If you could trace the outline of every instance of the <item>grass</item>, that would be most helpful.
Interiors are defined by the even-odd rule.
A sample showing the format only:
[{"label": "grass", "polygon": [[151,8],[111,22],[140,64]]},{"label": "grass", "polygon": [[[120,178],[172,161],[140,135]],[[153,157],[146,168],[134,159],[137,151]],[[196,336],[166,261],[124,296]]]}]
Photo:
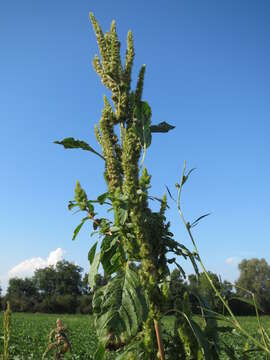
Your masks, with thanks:
[{"label": "grass", "polygon": [[[14,313],[12,316],[12,329],[10,358],[16,360],[41,359],[48,343],[48,334],[55,326],[57,317],[61,319],[70,332],[69,339],[72,345],[73,355],[73,359],[85,359],[93,360],[93,355],[97,345],[97,341],[93,324],[93,317],[85,315],[65,315],[43,314],[34,314]],[[220,334],[220,339],[233,347],[237,356],[244,347],[246,342],[244,338],[236,333],[230,333]],[[257,325],[255,317],[242,317],[238,319],[241,323],[251,334],[259,337]],[[0,354],[2,354],[3,348],[3,312],[0,315]],[[263,325],[270,335],[270,316],[264,316],[262,320]],[[169,328],[173,325],[173,317],[168,317],[164,322],[165,326]],[[251,353],[250,359],[265,359],[262,355],[255,353]],[[224,353],[221,359],[229,359]],[[67,354],[67,359],[71,357]],[[221,326],[227,325],[220,323]],[[111,355],[107,358],[113,358]]]},{"label": "grass", "polygon": [[[80,315],[65,315],[43,314],[35,314],[13,313],[12,318],[11,329],[12,333],[11,338],[11,350],[10,348],[11,359],[24,359],[41,359],[43,354],[47,347],[48,341],[48,335],[53,328],[55,328],[57,318],[61,318],[64,324],[70,331],[69,339],[72,345],[73,359],[92,359],[97,345],[97,339],[93,325],[93,321],[90,316]],[[0,324],[1,337],[3,333],[2,321],[3,322],[2,314],[1,313]],[[3,343],[1,338],[0,353],[2,353]],[[71,358],[68,354],[66,358]]]}]

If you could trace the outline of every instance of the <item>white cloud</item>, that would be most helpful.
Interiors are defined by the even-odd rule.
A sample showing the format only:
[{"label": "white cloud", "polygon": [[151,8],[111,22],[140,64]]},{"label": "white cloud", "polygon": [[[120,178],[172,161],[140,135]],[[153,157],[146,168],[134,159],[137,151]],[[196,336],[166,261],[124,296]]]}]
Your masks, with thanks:
[{"label": "white cloud", "polygon": [[240,261],[240,258],[236,256],[232,257],[230,257],[225,260],[225,263],[232,266],[237,266]]},{"label": "white cloud", "polygon": [[55,266],[57,262],[63,260],[64,250],[60,248],[58,248],[55,250],[50,252],[48,257],[46,258],[36,257],[29,259],[23,261],[12,268],[8,273],[8,278],[16,277],[25,278],[23,277],[28,277],[33,275],[34,271],[40,268],[44,268],[51,265]]}]

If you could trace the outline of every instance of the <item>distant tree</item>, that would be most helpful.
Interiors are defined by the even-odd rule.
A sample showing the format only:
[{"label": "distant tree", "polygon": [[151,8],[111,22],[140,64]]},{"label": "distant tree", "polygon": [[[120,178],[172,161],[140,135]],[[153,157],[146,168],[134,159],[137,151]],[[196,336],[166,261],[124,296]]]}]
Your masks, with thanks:
[{"label": "distant tree", "polygon": [[15,311],[20,311],[25,312],[32,311],[35,306],[38,299],[38,295],[36,287],[34,282],[32,278],[21,279],[19,278],[13,278],[9,280],[9,283],[6,296],[6,300],[10,301],[12,309]]},{"label": "distant tree", "polygon": [[41,299],[37,307],[37,311],[53,313],[73,313],[76,311],[78,304],[78,298],[82,293],[82,277],[81,279],[82,268],[70,262],[64,260],[57,263],[55,267],[51,266],[41,269],[36,270],[33,279],[36,285],[36,287]]},{"label": "distant tree", "polygon": [[88,277],[88,273],[85,273],[82,280],[82,286],[81,291],[82,295],[89,295],[91,290],[89,284]]},{"label": "distant tree", "polygon": [[41,269],[36,270],[34,276],[34,280],[39,293],[46,297],[53,295],[80,295],[82,288],[82,282],[81,278],[82,268],[76,265],[65,260],[64,260],[57,263],[55,267],[51,266]]},{"label": "distant tree", "polygon": [[80,266],[78,266],[73,263],[64,260],[57,263],[56,266],[56,274],[57,272],[56,280],[57,278],[56,285],[56,295],[80,295],[82,290],[82,283],[81,274],[83,270]]},{"label": "distant tree", "polygon": [[57,276],[56,269],[52,266],[50,266],[45,268],[36,270],[33,278],[37,289],[40,294],[41,295],[46,298],[47,297],[51,295],[55,294],[57,285]]},{"label": "distant tree", "polygon": [[235,285],[240,288],[237,288],[237,294],[245,298],[250,298],[250,296],[247,292],[241,289],[245,289],[254,293],[257,302],[260,307],[262,307],[265,312],[269,314],[270,312],[270,267],[264,258],[260,259],[254,258],[249,260],[246,259],[242,260],[238,266],[240,273],[239,279],[235,283]]},{"label": "distant tree", "polygon": [[[223,312],[223,307],[220,301],[216,296],[211,286],[204,273],[201,273],[198,281],[196,275],[189,275],[189,290],[191,294],[191,302],[195,311],[197,306],[198,309],[198,303],[196,299],[196,295],[200,296],[205,300],[206,300],[211,309],[219,312]],[[233,286],[227,281],[222,281],[220,277],[216,274],[209,271],[208,273],[212,281],[216,288],[223,296],[227,301],[232,296],[232,292]]]},{"label": "distant tree", "polygon": [[187,290],[187,284],[181,273],[179,269],[175,269],[171,272],[170,279],[170,301],[169,308],[174,308],[179,309],[179,306],[180,308],[183,301],[184,295],[184,294]]},{"label": "distant tree", "polygon": [[2,288],[0,285],[0,310],[1,312],[3,306],[2,303],[2,299],[3,301],[2,296]]}]

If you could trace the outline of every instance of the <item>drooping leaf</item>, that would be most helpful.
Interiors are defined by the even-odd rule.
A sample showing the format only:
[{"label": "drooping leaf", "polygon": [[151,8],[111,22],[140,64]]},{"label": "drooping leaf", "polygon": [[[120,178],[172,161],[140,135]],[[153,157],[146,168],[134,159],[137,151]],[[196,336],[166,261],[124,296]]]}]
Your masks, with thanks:
[{"label": "drooping leaf", "polygon": [[68,210],[71,210],[75,207],[80,206],[78,204],[73,202],[74,201],[69,201],[68,208]]},{"label": "drooping leaf", "polygon": [[96,254],[91,265],[88,277],[88,282],[91,289],[93,289],[93,288],[95,284],[95,276],[97,275],[100,262],[100,252]]},{"label": "drooping leaf", "polygon": [[120,272],[106,285],[101,289],[103,290],[94,294],[93,304],[96,304],[99,311],[95,316],[95,320],[98,337],[104,342],[105,342],[109,334],[113,334],[114,338],[127,340],[136,335],[143,321],[146,319],[147,309],[145,298],[142,294],[142,290],[138,274],[136,270],[128,264],[127,265],[124,270]]},{"label": "drooping leaf", "polygon": [[195,221],[191,223],[190,227],[196,227],[194,226],[198,225],[199,221],[208,216],[212,214],[210,213],[206,213],[208,214],[205,214],[196,219]]},{"label": "drooping leaf", "polygon": [[86,221],[89,220],[89,217],[84,217],[86,218],[83,218],[81,222],[75,229],[73,235],[72,240],[75,240],[79,232]]},{"label": "drooping leaf", "polygon": [[173,201],[176,201],[172,195],[167,185],[166,184],[166,188],[168,193],[170,197]]},{"label": "drooping leaf", "polygon": [[200,327],[188,314],[183,313],[182,312],[183,316],[188,323],[194,334],[199,344],[203,351],[204,357],[205,360],[212,360],[211,352],[209,346],[209,345],[206,333],[205,335],[204,333]]},{"label": "drooping leaf", "polygon": [[166,133],[175,128],[175,126],[173,126],[164,121],[165,122],[162,122],[156,125],[151,125],[150,128],[151,132],[154,133]]},{"label": "drooping leaf", "polygon": [[[163,200],[160,198],[153,196],[148,196],[148,200],[149,199],[153,201],[157,201],[161,203],[162,204],[163,204]],[[169,209],[170,208],[166,203],[166,208]]]},{"label": "drooping leaf", "polygon": [[90,263],[91,266],[92,264],[94,259],[97,246],[98,241],[97,243],[96,241],[94,245],[93,245],[89,251],[88,255],[88,259]]},{"label": "drooping leaf", "polygon": [[88,144],[85,142],[80,140],[76,140],[72,137],[68,137],[70,138],[66,138],[60,141],[56,141],[53,143],[57,144],[62,145],[67,149],[72,149],[79,148],[83,150],[89,151],[95,154],[104,160],[105,160],[104,157],[95,150]]},{"label": "drooping leaf", "polygon": [[105,201],[108,197],[109,193],[107,192],[104,193],[98,196],[97,201],[102,205],[103,205]]}]

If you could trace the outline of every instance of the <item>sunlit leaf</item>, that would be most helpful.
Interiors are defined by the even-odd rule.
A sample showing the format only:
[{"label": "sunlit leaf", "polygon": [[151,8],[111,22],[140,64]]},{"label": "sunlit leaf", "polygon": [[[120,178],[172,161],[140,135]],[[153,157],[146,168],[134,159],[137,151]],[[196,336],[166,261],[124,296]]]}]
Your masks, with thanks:
[{"label": "sunlit leaf", "polygon": [[88,144],[85,142],[80,140],[76,140],[72,137],[68,137],[70,138],[66,138],[60,141],[56,141],[53,143],[57,144],[62,145],[67,149],[72,149],[79,148],[83,150],[89,151],[95,154],[104,160],[104,157],[95,150]]},{"label": "sunlit leaf", "polygon": [[96,241],[94,245],[93,245],[89,251],[88,255],[88,259],[90,263],[91,266],[92,264],[94,259],[97,246],[98,241],[97,243]]},{"label": "sunlit leaf", "polygon": [[89,220],[89,217],[84,217],[86,218],[83,218],[81,222],[75,229],[73,235],[72,240],[75,240],[82,227],[87,220]]},{"label": "sunlit leaf", "polygon": [[100,262],[100,252],[96,254],[94,258],[91,266],[90,269],[88,277],[88,282],[91,289],[93,289],[95,284],[95,276],[97,275]]}]

